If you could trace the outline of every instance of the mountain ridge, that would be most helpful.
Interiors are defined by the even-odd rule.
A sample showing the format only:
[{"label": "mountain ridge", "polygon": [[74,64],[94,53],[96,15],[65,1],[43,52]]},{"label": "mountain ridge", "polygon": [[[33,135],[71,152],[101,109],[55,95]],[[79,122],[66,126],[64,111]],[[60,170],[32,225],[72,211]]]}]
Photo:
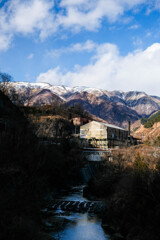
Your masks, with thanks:
[{"label": "mountain ridge", "polygon": [[[132,123],[142,117],[147,117],[160,109],[160,96],[153,96],[149,95],[142,91],[130,91],[126,92],[117,90],[111,91],[96,88],[88,87],[81,86],[71,87],[56,85],[52,85],[48,83],[39,83],[17,82],[11,82],[10,87],[15,89],[18,94],[22,96],[24,106],[26,104],[27,98],[31,100],[30,105],[41,105],[41,103],[46,104],[50,104],[55,100],[66,104],[73,105],[77,103],[82,105],[84,109],[93,114],[107,121],[124,127],[129,119]],[[43,90],[47,90],[45,94]]]}]

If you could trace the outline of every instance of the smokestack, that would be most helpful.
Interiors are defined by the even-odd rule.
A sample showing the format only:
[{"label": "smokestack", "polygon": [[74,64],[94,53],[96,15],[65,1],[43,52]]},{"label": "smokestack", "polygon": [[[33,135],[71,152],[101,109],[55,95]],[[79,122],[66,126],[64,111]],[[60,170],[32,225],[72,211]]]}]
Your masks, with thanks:
[{"label": "smokestack", "polygon": [[130,129],[131,123],[132,122],[128,121],[128,136],[130,136]]}]

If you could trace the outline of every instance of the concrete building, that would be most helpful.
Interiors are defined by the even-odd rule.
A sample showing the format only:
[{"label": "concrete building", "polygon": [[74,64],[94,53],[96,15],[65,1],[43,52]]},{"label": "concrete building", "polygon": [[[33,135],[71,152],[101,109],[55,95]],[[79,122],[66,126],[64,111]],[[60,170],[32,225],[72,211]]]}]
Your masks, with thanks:
[{"label": "concrete building", "polygon": [[80,138],[84,143],[87,142],[93,146],[102,148],[106,149],[111,147],[120,146],[127,146],[128,144],[128,136],[129,138],[128,132],[129,134],[128,130],[121,128],[117,126],[100,122],[93,121],[91,122],[86,124],[80,127]]}]

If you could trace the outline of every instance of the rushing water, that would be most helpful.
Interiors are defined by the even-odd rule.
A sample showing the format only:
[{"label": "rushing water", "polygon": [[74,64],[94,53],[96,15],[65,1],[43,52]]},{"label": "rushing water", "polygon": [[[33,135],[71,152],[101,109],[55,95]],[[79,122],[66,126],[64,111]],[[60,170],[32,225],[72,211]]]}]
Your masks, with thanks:
[{"label": "rushing water", "polygon": [[95,151],[85,150],[84,152],[83,150],[83,154],[87,159],[88,161],[97,162],[99,162],[103,160],[103,158],[105,158],[107,153],[109,152],[105,150],[101,151]]},{"label": "rushing water", "polygon": [[[106,234],[101,226],[101,219],[97,218],[99,217],[92,213],[82,213],[64,212],[60,210],[57,210],[55,216],[52,217],[53,222],[58,222],[58,227],[54,231],[50,233],[50,236],[53,236],[55,239],[60,240],[108,240],[110,239],[109,235]],[[87,199],[83,197],[83,186],[74,188],[65,196],[63,196],[58,199],[69,201],[87,201]]]}]

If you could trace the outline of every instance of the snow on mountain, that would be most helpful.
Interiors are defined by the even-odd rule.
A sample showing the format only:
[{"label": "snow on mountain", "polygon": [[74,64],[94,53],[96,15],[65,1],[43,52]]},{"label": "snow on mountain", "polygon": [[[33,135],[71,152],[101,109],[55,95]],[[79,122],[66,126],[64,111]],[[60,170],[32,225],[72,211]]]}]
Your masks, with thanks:
[{"label": "snow on mountain", "polygon": [[[11,84],[16,90],[21,89],[21,90],[26,88],[39,89],[47,89],[54,93],[60,96],[63,96],[71,94],[86,92],[96,95],[98,97],[105,95],[110,98],[115,96],[126,101],[132,100],[137,100],[141,98],[142,97],[147,96],[147,94],[143,92],[131,91],[127,92],[119,91],[109,91],[96,88],[87,87],[83,86],[70,87],[57,85],[52,85],[48,83],[44,83],[40,82],[38,83],[20,82],[12,82]],[[158,101],[160,101],[159,98]]]},{"label": "snow on mountain", "polygon": [[[27,91],[29,92],[30,96],[31,97],[36,94],[37,94],[44,89],[46,89],[50,91],[54,94],[60,97],[63,101],[67,102],[71,100],[73,96],[77,96],[79,98],[83,98],[84,95],[81,93],[86,93],[90,94],[91,98],[94,99],[92,96],[98,97],[97,98],[97,99],[105,101],[109,101],[109,102],[118,104],[119,105],[123,105],[137,112],[138,115],[142,117],[148,116],[154,112],[160,109],[160,97],[152,96],[148,95],[144,92],[136,91],[122,92],[124,91],[109,91],[90,87],[80,86],[73,87],[61,86],[52,85],[47,83],[37,83],[17,82],[12,82],[11,85],[16,91],[22,95],[26,95]],[[39,98],[41,97],[39,94]],[[76,95],[79,94],[81,95]]]},{"label": "snow on mountain", "polygon": [[48,83],[36,83],[22,82],[12,82],[10,85],[16,89],[18,90],[19,89],[31,88],[44,89],[51,87],[52,86]]}]

